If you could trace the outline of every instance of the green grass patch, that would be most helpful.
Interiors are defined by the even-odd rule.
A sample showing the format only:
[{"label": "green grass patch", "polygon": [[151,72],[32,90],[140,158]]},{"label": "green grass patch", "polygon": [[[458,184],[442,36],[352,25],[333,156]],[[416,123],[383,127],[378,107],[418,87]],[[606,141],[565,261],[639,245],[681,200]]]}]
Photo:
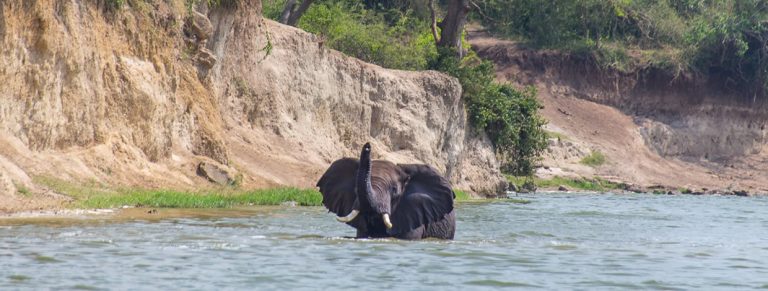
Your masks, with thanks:
[{"label": "green grass patch", "polygon": [[470,194],[463,190],[455,189],[453,190],[456,196],[455,199],[456,201],[460,201],[471,200],[472,198]]},{"label": "green grass patch", "polygon": [[237,206],[260,205],[278,205],[284,202],[293,201],[302,206],[319,206],[322,202],[322,195],[314,189],[281,188],[257,190],[242,190],[226,187],[215,189],[208,189],[201,191],[184,191],[161,189],[152,190],[148,189],[122,188],[111,189],[97,183],[93,182],[80,185],[49,177],[36,177],[34,181],[75,199],[71,206],[78,208],[112,208],[125,206],[169,208],[224,208]]},{"label": "green grass patch", "polygon": [[285,188],[244,191],[221,191],[189,192],[169,190],[119,190],[116,194],[94,196],[78,202],[78,206],[88,208],[113,208],[125,205],[140,207],[179,208],[226,208],[236,206],[261,205],[278,205],[284,202],[293,201],[302,206],[320,206],[323,198],[318,191],[309,189]]},{"label": "green grass patch", "polygon": [[[257,190],[241,190],[229,187],[224,187],[217,189],[209,189],[195,192],[163,189],[107,188],[95,182],[86,183],[81,185],[49,177],[36,177],[34,181],[75,199],[71,206],[75,208],[116,208],[124,206],[162,208],[226,208],[240,206],[265,205],[278,205],[285,202],[293,201],[302,206],[322,206],[322,195],[314,189],[280,188]],[[475,201],[494,201],[499,199],[475,199],[465,190],[453,189],[456,196],[455,200],[460,202]],[[530,203],[530,201],[519,199],[501,199],[510,202],[523,204]]]},{"label": "green grass patch", "polygon": [[606,162],[606,158],[600,151],[594,150],[589,155],[585,157],[580,160],[580,163],[585,165],[594,167],[602,165]]},{"label": "green grass patch", "polygon": [[33,177],[33,182],[47,187],[56,192],[67,195],[79,201],[89,199],[90,197],[94,197],[108,195],[114,195],[117,193],[115,190],[106,188],[105,186],[93,181],[79,184],[51,177],[43,176]]},{"label": "green grass patch", "polygon": [[24,196],[28,196],[27,197],[31,195],[31,193],[30,189],[25,186],[25,185],[17,183],[14,183],[18,193]]},{"label": "green grass patch", "polygon": [[606,191],[620,189],[625,189],[627,185],[623,183],[618,183],[609,181],[596,177],[591,179],[585,178],[580,178],[554,177],[550,179],[543,179],[508,175],[507,178],[509,183],[513,184],[519,188],[527,181],[533,179],[535,184],[538,188],[551,189],[556,189],[560,186],[564,186],[570,190],[593,191],[603,192]]}]

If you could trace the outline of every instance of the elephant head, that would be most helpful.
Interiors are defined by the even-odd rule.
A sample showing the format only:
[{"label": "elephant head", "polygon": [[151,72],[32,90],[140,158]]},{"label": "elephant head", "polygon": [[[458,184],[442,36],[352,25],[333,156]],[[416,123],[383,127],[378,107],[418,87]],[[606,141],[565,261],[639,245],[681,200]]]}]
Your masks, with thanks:
[{"label": "elephant head", "polygon": [[335,161],[322,176],[317,184],[323,196],[323,204],[332,212],[338,215],[337,219],[358,229],[358,237],[384,237],[388,236],[407,237],[409,233],[424,226],[444,220],[450,214],[450,237],[444,238],[452,238],[455,225],[452,213],[455,196],[448,181],[429,166],[421,164],[397,164],[381,160],[371,160],[371,146],[367,142],[361,151],[360,159],[344,158]]}]

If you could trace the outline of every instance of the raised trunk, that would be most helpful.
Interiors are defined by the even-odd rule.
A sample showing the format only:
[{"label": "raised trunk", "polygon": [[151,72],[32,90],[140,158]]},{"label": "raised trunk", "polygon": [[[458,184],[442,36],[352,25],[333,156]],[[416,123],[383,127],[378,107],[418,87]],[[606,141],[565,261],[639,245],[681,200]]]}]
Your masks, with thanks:
[{"label": "raised trunk", "polygon": [[372,187],[371,184],[371,146],[367,142],[364,146],[360,156],[360,162],[356,179],[356,190],[361,210],[370,210],[371,204]]}]

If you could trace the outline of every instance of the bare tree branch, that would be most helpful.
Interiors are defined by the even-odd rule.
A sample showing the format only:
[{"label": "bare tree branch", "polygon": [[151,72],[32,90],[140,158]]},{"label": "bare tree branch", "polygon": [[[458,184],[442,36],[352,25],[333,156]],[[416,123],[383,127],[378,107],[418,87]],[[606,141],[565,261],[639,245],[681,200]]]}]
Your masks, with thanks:
[{"label": "bare tree branch", "polygon": [[488,20],[495,21],[494,19],[488,16],[484,13],[483,12],[480,6],[473,1],[469,1],[471,5],[472,4],[475,7],[477,12],[484,18]]}]

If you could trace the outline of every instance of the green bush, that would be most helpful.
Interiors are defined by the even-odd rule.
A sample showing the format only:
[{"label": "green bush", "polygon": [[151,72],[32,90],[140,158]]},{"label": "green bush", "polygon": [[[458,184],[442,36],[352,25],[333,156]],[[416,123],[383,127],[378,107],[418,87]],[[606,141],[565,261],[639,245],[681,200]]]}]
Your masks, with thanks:
[{"label": "green bush", "polygon": [[536,161],[545,148],[547,135],[543,128],[545,122],[538,113],[540,105],[536,98],[536,90],[532,86],[520,91],[507,84],[499,84],[494,82],[494,74],[493,65],[487,61],[481,61],[471,54],[460,62],[455,57],[455,53],[451,51],[442,51],[437,58],[431,62],[430,67],[458,78],[463,88],[463,98],[465,102],[470,120],[477,129],[488,134],[502,162],[502,170],[517,175],[531,175],[534,170]]},{"label": "green bush", "polygon": [[[324,41],[324,45],[365,61],[389,68],[409,70],[424,70],[427,66],[427,61],[437,53],[430,32],[428,24],[425,20],[415,16],[410,10],[402,11],[395,9],[382,11],[366,9],[361,2],[347,1],[326,1],[313,4],[299,20],[298,27],[320,36]],[[285,1],[265,2],[264,11],[265,16],[274,19],[278,19]]]},{"label": "green bush", "polygon": [[582,164],[594,167],[599,166],[605,163],[606,159],[604,155],[599,151],[593,150],[589,155],[581,159],[580,162]]},{"label": "green bush", "polygon": [[261,205],[278,205],[285,202],[294,201],[299,205],[306,206],[321,206],[322,198],[320,193],[313,189],[281,188],[247,191],[231,191],[217,192],[211,191],[198,193],[181,191],[163,190],[121,189],[115,194],[105,194],[93,196],[78,202],[76,206],[88,208],[110,208],[121,207],[125,205],[140,207],[185,208],[226,208],[236,206]]}]

